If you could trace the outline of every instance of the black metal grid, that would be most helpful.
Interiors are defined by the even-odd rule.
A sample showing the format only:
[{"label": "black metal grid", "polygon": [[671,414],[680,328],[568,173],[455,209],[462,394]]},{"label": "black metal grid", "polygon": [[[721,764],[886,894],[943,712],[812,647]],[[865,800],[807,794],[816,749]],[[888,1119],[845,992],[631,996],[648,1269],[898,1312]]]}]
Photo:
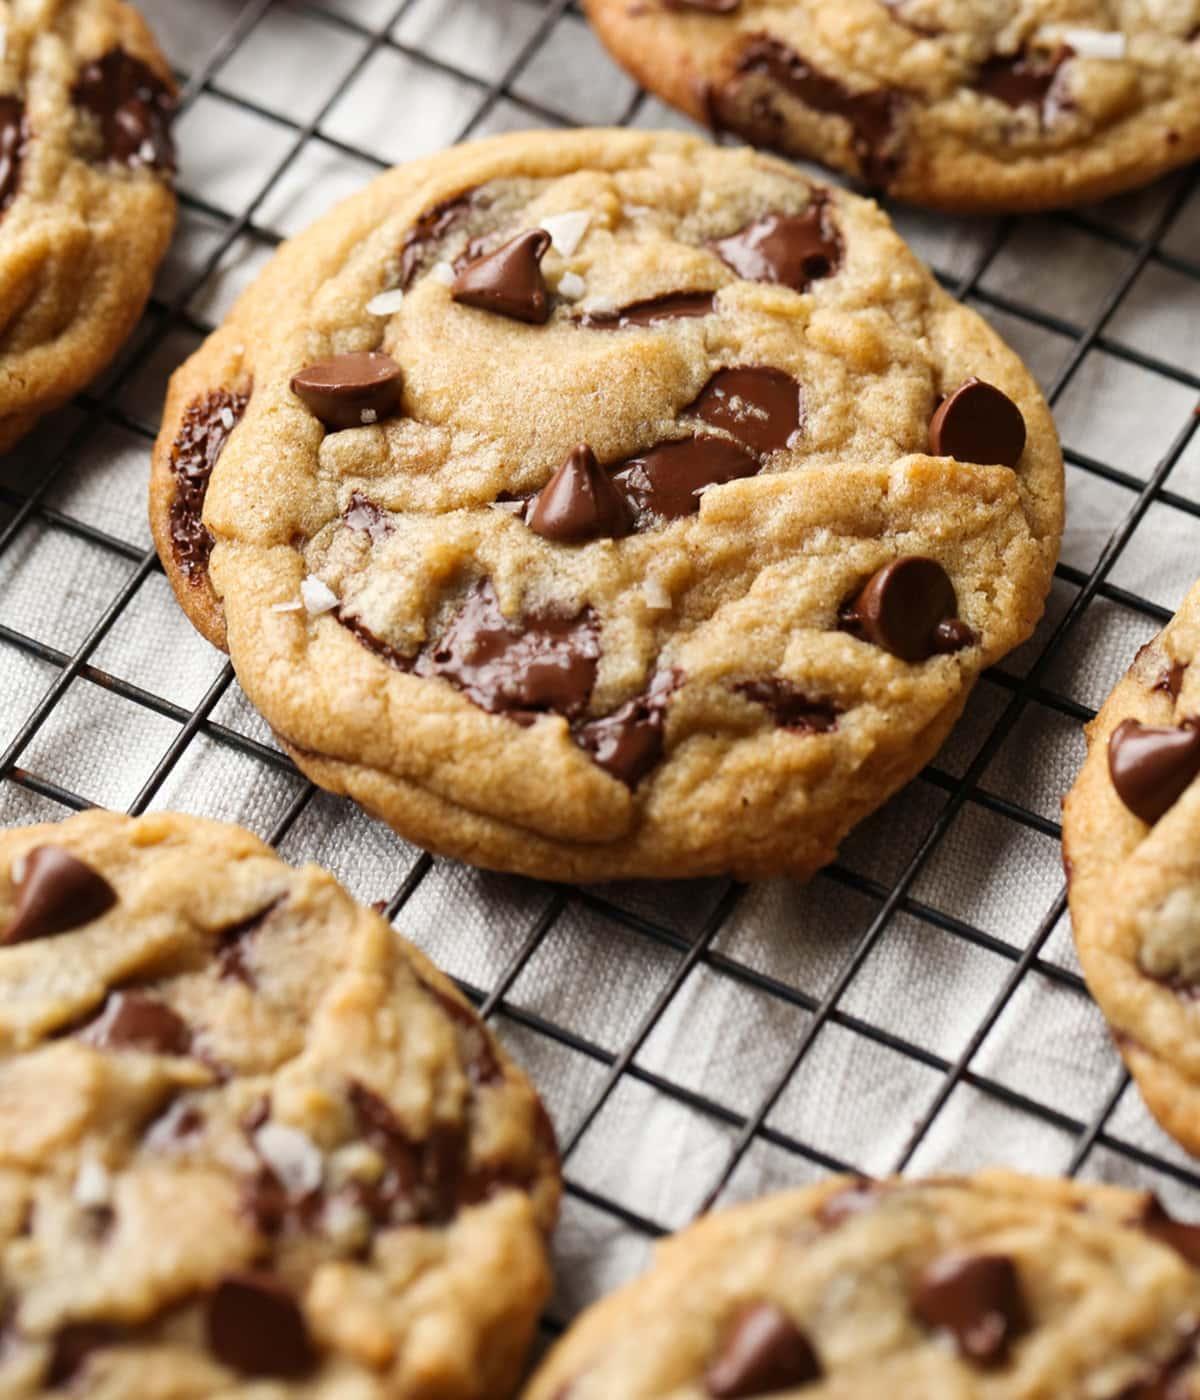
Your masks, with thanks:
[{"label": "black metal grid", "polygon": [[[1024,671],[1000,666],[986,677],[994,702],[981,743],[961,772],[934,764],[921,779],[941,802],[908,843],[902,867],[883,880],[841,860],[819,878],[864,900],[873,912],[841,951],[840,965],[819,992],[805,991],[723,950],[720,943],[747,891],[729,881],[713,891],[698,926],[681,929],[665,904],[646,910],[599,891],[546,887],[527,901],[536,911],[491,985],[464,987],[487,1016],[581,1057],[592,1068],[592,1085],[563,1138],[569,1198],[648,1238],[664,1232],[664,1222],[633,1205],[572,1177],[572,1160],[619,1087],[633,1083],[721,1126],[727,1141],[702,1199],[710,1203],[723,1196],[751,1149],[762,1143],[795,1159],[799,1174],[859,1168],[818,1141],[786,1131],[768,1121],[783,1095],[802,1078],[815,1046],[832,1026],[927,1068],[940,1081],[889,1166],[906,1169],[957,1091],[964,1086],[1072,1139],[1068,1171],[1078,1173],[1099,1153],[1184,1188],[1200,1186],[1200,1167],[1114,1132],[1111,1120],[1129,1085],[1113,1056],[1111,1088],[1098,1109],[1078,1118],[975,1067],[982,1045],[1028,979],[1044,978],[1076,997],[1087,997],[1078,973],[1046,953],[1066,906],[1061,887],[1023,947],[937,907],[918,895],[919,880],[964,809],[976,809],[1057,842],[1057,821],[985,786],[988,767],[1033,710],[1078,726],[1093,711],[1049,682],[1049,672],[1097,599],[1132,612],[1150,629],[1166,621],[1169,610],[1112,582],[1110,575],[1153,506],[1166,506],[1200,520],[1200,502],[1165,484],[1197,433],[1196,412],[1188,410],[1167,451],[1145,480],[1120,466],[1069,450],[1072,467],[1130,493],[1127,505],[1089,570],[1060,564],[1057,574],[1058,617],[1038,631]],[[214,224],[220,235],[174,296],[152,302],[141,332],[102,392],[80,396],[78,424],[23,486],[0,486],[0,561],[28,528],[47,527],[86,541],[129,568],[124,582],[75,650],[57,647],[13,625],[0,625],[0,645],[55,668],[57,675],[0,756],[0,783],[16,785],[68,810],[89,807],[88,799],[23,764],[23,758],[70,688],[81,678],[179,727],[127,810],[146,811],[199,736],[278,773],[295,774],[286,757],[213,714],[235,684],[228,664],[191,709],[95,664],[92,658],[160,566],[152,552],[51,504],[52,490],[104,425],[114,424],[149,447],[158,426],[121,406],[122,391],[178,332],[195,338],[210,330],[188,307],[241,239],[267,248],[280,239],[258,220],[264,204],[314,134],[347,157],[381,169],[388,161],[322,130],[328,115],[377,53],[387,50],[444,73],[473,94],[472,112],[452,138],[464,140],[484,128],[504,103],[513,103],[533,125],[565,125],[571,117],[515,90],[523,73],[560,25],[579,20],[571,0],[520,0],[538,11],[528,39],[502,73],[488,82],[404,45],[391,32],[422,0],[400,0],[372,25],[335,0],[290,5],[295,13],[334,27],[358,45],[357,57],[313,117],[303,124],[222,85],[223,70],[280,0],[249,0],[225,7],[231,23],[208,53],[194,55],[181,75],[185,113],[203,95],[236,105],[280,129],[284,151],[253,196],[232,212],[185,191],[184,208]],[[1125,265],[1106,296],[1081,325],[990,289],[984,279],[1021,227],[1017,220],[996,221],[964,274],[941,278],[957,296],[1072,342],[1048,389],[1051,404],[1060,402],[1089,354],[1097,350],[1192,391],[1200,390],[1200,362],[1182,365],[1132,347],[1111,333],[1112,322],[1147,267],[1165,268],[1189,280],[1200,312],[1200,259],[1165,248],[1163,238],[1200,184],[1195,168],[1172,182],[1145,232],[1130,233],[1094,211],[1056,215],[1056,224],[1122,253]],[[644,1066],[637,1058],[691,975],[701,968],[803,1014],[803,1027],[775,1072],[746,1087],[738,1108]],[[1005,960],[1007,971],[958,1054],[945,1057],[845,1007],[878,945],[902,917]],[[573,907],[650,946],[670,968],[617,1050],[519,1002],[512,990]],[[399,918],[438,863],[419,854],[386,904],[388,917]],[[303,782],[268,835],[277,844],[290,837],[317,794]],[[636,93],[620,118],[626,123],[644,118],[646,98]]]}]

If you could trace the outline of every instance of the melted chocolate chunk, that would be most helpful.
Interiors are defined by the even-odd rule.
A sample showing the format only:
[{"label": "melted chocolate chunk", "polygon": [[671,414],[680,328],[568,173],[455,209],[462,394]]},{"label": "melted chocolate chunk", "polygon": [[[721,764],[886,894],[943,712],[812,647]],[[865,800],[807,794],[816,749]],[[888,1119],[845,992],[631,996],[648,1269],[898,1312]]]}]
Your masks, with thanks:
[{"label": "melted chocolate chunk", "polygon": [[801,428],[804,419],[800,385],[786,372],[771,367],[749,366],[724,369],[714,374],[696,399],[685,411],[715,427],[722,428],[750,448],[765,455],[792,445]]},{"label": "melted chocolate chunk", "polygon": [[103,1049],[138,1049],[165,1055],[187,1055],[192,1038],[187,1023],[164,1002],[136,992],[115,992],[109,996],[101,1014],[81,1032],[80,1039],[92,1046]]},{"label": "melted chocolate chunk", "polygon": [[204,1115],[195,1105],[179,1099],[171,1101],[161,1113],[148,1124],[143,1135],[146,1141],[160,1147],[186,1138],[201,1130],[205,1122]]},{"label": "melted chocolate chunk", "polygon": [[0,97],[0,212],[7,210],[15,198],[19,187],[21,163],[28,134],[24,105],[16,97]]},{"label": "melted chocolate chunk", "polygon": [[484,1026],[472,1009],[462,1004],[457,998],[423,980],[421,986],[438,1004],[455,1025],[464,1068],[471,1083],[476,1086],[498,1082],[503,1079],[503,1070],[493,1050]]},{"label": "melted chocolate chunk", "polygon": [[732,235],[712,243],[713,250],[738,276],[746,280],[785,285],[799,292],[807,292],[812,282],[833,276],[841,265],[842,245],[824,197],[815,197],[803,215],[767,214]]},{"label": "melted chocolate chunk", "polygon": [[788,46],[766,35],[752,37],[738,64],[738,73],[764,75],[814,111],[839,116],[849,123],[853,132],[853,144],[864,178],[875,185],[886,186],[898,169],[897,132],[902,104],[900,94],[889,90],[851,91],[840,82],[819,71]]},{"label": "melted chocolate chunk", "polygon": [[842,628],[906,661],[919,663],[935,654],[953,652],[973,643],[976,637],[957,617],[957,599],[951,580],[937,561],[911,555],[878,569],[853,602],[841,611]]},{"label": "melted chocolate chunk", "polygon": [[1126,719],[1112,732],[1108,748],[1109,772],[1117,795],[1128,809],[1141,820],[1153,826],[1183,794],[1200,771],[1200,721],[1191,718],[1174,727],[1147,727],[1134,719]]},{"label": "melted chocolate chunk", "polygon": [[697,436],[660,444],[622,465],[613,475],[639,517],[637,524],[644,525],[648,516],[672,521],[699,512],[701,494],[706,488],[757,474],[761,466],[759,458],[738,445],[717,437]]},{"label": "melted chocolate chunk", "polygon": [[44,1383],[50,1389],[61,1388],[73,1381],[83,1369],[88,1359],[93,1352],[118,1344],[122,1339],[122,1333],[116,1326],[95,1322],[70,1323],[61,1328],[55,1336],[50,1360]]},{"label": "melted chocolate chunk", "polygon": [[1170,1216],[1157,1197],[1151,1196],[1140,1219],[1136,1223],[1149,1235],[1161,1243],[1170,1247],[1194,1268],[1200,1268],[1200,1225],[1178,1221]]},{"label": "melted chocolate chunk", "polygon": [[964,1359],[986,1367],[1005,1363],[1011,1343],[1028,1328],[1028,1316],[1016,1267],[1008,1257],[997,1255],[949,1255],[933,1262],[921,1277],[913,1301],[914,1312],[925,1325],[951,1335]]},{"label": "melted chocolate chunk", "polygon": [[1026,425],[1019,408],[1002,391],[977,378],[970,378],[944,399],[930,422],[929,449],[932,456],[953,458],[960,462],[1016,468],[1024,451],[1027,435]]},{"label": "melted chocolate chunk", "polygon": [[806,1336],[783,1310],[774,1304],[764,1302],[750,1306],[737,1317],[723,1338],[717,1354],[710,1364],[705,1376],[706,1392],[716,1400],[737,1400],[741,1397],[758,1397],[799,1387],[819,1380],[823,1373],[814,1349]]},{"label": "melted chocolate chunk", "polygon": [[118,896],[112,886],[97,872],[62,847],[46,845],[28,852],[16,889],[15,908],[10,922],[0,934],[0,946],[36,940],[78,928],[100,917],[117,903]]},{"label": "melted chocolate chunk", "polygon": [[134,168],[143,167],[172,173],[177,165],[170,129],[176,108],[176,99],[164,80],[146,64],[119,48],[82,68],[72,93],[73,104],[91,114],[99,126],[105,159],[117,161]]},{"label": "melted chocolate chunk", "polygon": [[254,976],[245,959],[247,940],[261,928],[272,914],[284,901],[285,896],[281,896],[265,908],[241,921],[220,931],[217,941],[216,960],[220,979],[235,978],[252,988],[256,985]]},{"label": "melted chocolate chunk", "polygon": [[661,759],[664,743],[663,730],[670,696],[682,681],[682,675],[673,671],[662,671],[655,676],[644,693],[631,700],[607,717],[584,722],[573,729],[574,741],[586,751],[597,765],[633,789]]},{"label": "melted chocolate chunk", "polygon": [[385,1158],[386,1168],[379,1180],[356,1184],[359,1202],[378,1224],[405,1223],[444,1224],[455,1218],[459,1205],[486,1197],[487,1187],[466,1175],[466,1144],[461,1129],[437,1126],[425,1141],[412,1139],[383,1099],[357,1082],[349,1086],[349,1097],[364,1138]]},{"label": "melted chocolate chunk", "polygon": [[551,244],[550,234],[540,228],[520,234],[497,249],[467,262],[458,273],[451,289],[451,296],[456,302],[531,324],[544,324],[550,316],[550,299],[540,264]]},{"label": "melted chocolate chunk", "polygon": [[195,401],[185,411],[179,433],[172,448],[169,466],[175,481],[175,494],[170,507],[170,525],[173,553],[180,570],[194,585],[204,577],[213,544],[212,537],[202,523],[202,512],[211,475],[231,434],[244,414],[249,401],[249,394],[237,394],[221,389]]},{"label": "melted chocolate chunk", "polygon": [[684,291],[666,294],[635,302],[611,312],[585,312],[575,318],[578,325],[591,329],[624,329],[632,326],[652,327],[674,319],[702,318],[716,311],[716,293]]},{"label": "melted chocolate chunk", "polygon": [[573,718],[584,712],[594,686],[600,652],[595,616],[588,608],[571,618],[542,613],[511,621],[502,614],[491,580],[483,580],[470,593],[439,639],[420,652],[412,669],[421,676],[439,676],[462,690],[473,703],[492,713],[529,718],[539,713],[554,712]]},{"label": "melted chocolate chunk", "polygon": [[801,733],[827,733],[835,729],[841,710],[830,702],[812,699],[791,682],[777,676],[741,682],[735,688],[738,693],[769,711],[778,727]]},{"label": "melted chocolate chunk", "polygon": [[1173,699],[1178,699],[1182,686],[1184,676],[1188,668],[1185,663],[1175,662],[1163,670],[1152,688],[1157,691],[1163,691]]},{"label": "melted chocolate chunk", "polygon": [[475,202],[473,190],[438,204],[422,214],[406,239],[400,253],[399,288],[407,289],[430,256],[432,248],[454,230],[467,217]]},{"label": "melted chocolate chunk", "polygon": [[230,1273],[221,1281],[207,1303],[206,1330],[209,1349],[222,1365],[250,1377],[299,1378],[312,1372],[318,1360],[300,1306],[288,1288],[273,1275],[261,1272]]},{"label": "melted chocolate chunk", "polygon": [[354,635],[363,646],[397,669],[406,672],[412,671],[416,660],[416,656],[408,655],[392,646],[372,632],[361,620],[346,613],[343,609],[339,608],[334,615],[339,624]]},{"label": "melted chocolate chunk", "polygon": [[325,359],[307,367],[291,379],[291,389],[328,429],[341,430],[372,424],[393,414],[399,406],[401,383],[401,369],[389,355],[377,352],[365,352],[340,355]]},{"label": "melted chocolate chunk", "polygon": [[526,512],[526,521],[531,530],[555,542],[577,543],[600,538],[618,538],[629,533],[631,522],[625,501],[608,474],[599,465],[590,447],[581,443],[570,454],[538,495],[530,502]]},{"label": "melted chocolate chunk", "polygon": [[1074,51],[1064,44],[1051,54],[1021,53],[1008,56],[998,55],[988,60],[979,71],[975,84],[976,89],[1014,109],[1028,105],[1040,107],[1044,119],[1052,119],[1057,109],[1066,105],[1056,99],[1055,92],[1059,73],[1065,63],[1074,56]]},{"label": "melted chocolate chunk", "polygon": [[352,493],[348,507],[343,515],[343,520],[350,529],[368,534],[373,543],[380,543],[393,532],[393,527],[386,513],[373,501],[356,490]]}]

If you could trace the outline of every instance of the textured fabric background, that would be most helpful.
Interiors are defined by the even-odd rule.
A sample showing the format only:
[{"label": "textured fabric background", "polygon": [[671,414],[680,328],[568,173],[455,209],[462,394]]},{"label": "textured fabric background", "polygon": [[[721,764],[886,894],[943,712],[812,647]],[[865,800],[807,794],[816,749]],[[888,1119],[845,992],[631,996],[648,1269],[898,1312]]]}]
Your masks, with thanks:
[{"label": "textured fabric background", "polygon": [[237,821],[278,842],[287,859],[323,861],[365,900],[390,900],[398,925],[471,990],[541,1085],[569,1154],[555,1321],[639,1268],[653,1232],[684,1225],[718,1184],[726,1201],[842,1169],[946,1171],[993,1163],[1149,1185],[1182,1212],[1200,1215],[1197,1168],[1149,1120],[1080,981],[1061,900],[1058,805],[1082,757],[1081,725],[1200,571],[1200,194],[1195,171],[1108,206],[1027,221],[953,221],[901,210],[896,221],[949,285],[967,295],[1027,359],[1052,397],[1069,455],[1069,525],[1048,617],[1034,639],[983,682],[934,768],[852,836],[836,867],[806,888],[780,881],[740,891],[725,882],[562,891],[425,858],[348,805],[313,792],[280,756],[215,653],[185,624],[148,549],[145,502],[148,457],[167,375],[222,315],[274,246],[383,167],[472,135],[565,122],[678,125],[610,63],[566,0],[323,0],[144,0],[188,91],[179,127],[183,208],[180,235],[141,330],[109,376],[0,465],[0,753],[0,821],[54,819],[81,802],[135,810],[171,807]]}]

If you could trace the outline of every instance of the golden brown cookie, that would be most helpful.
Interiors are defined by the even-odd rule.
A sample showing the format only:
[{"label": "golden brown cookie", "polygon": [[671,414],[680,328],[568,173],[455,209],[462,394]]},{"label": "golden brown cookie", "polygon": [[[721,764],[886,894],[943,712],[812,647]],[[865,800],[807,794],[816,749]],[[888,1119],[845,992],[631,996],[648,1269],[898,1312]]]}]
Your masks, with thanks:
[{"label": "golden brown cookie", "polygon": [[12,446],[43,414],[61,405],[106,366],[138,321],[171,236],[176,206],[171,183],[176,161],[169,128],[176,102],[172,72],[137,11],[118,0],[0,0],[0,330],[4,357],[0,373],[0,452]]},{"label": "golden brown cookie", "polygon": [[1163,1127],[1192,1152],[1200,1154],[1200,804],[1200,671],[1191,665],[1200,654],[1200,586],[1193,588],[1161,635],[1145,646],[1088,729],[1088,757],[1064,808],[1063,836],[1075,941],[1088,985],[1109,1022],[1114,1038],[1148,1105]]},{"label": "golden brown cookie", "polygon": [[1200,1227],[1173,1222],[1146,1193],[985,1171],[971,1178],[871,1183],[842,1178],[710,1216],[661,1246],[648,1274],[590,1309],[567,1333],[524,1394],[524,1400],[728,1400],[771,1395],[797,1400],[1050,1400],[1191,1400],[1200,1393],[1196,1348],[1200,1295]]},{"label": "golden brown cookie", "polygon": [[0,1395],[12,1400],[70,1393],[96,1400],[284,1400],[500,1400],[516,1386],[549,1282],[545,1238],[556,1216],[560,1175],[552,1131],[534,1091],[448,980],[376,914],[356,904],[325,870],[290,867],[240,828],[165,813],[136,820],[95,811],[60,823],[0,833]]},{"label": "golden brown cookie", "polygon": [[160,555],[185,610],[210,639],[228,648],[241,683],[301,768],[322,786],[351,795],[419,844],[469,861],[559,879],[787,872],[805,876],[831,859],[844,833],[915,773],[945,737],[979,672],[1029,635],[1041,612],[1062,529],[1062,460],[1050,415],[1028,372],[980,318],[946,296],[872,203],[815,184],[773,158],[667,134],[590,131],[516,135],[457,149],[386,175],[283,249],[219,330],[175,376],[155,457],[151,513]]},{"label": "golden brown cookie", "polygon": [[824,162],[900,198],[941,208],[969,211],[1039,209],[1096,199],[1143,183],[1200,155],[1200,0],[801,0],[585,0],[585,8],[606,45],[643,85],[696,118],[766,147]]}]

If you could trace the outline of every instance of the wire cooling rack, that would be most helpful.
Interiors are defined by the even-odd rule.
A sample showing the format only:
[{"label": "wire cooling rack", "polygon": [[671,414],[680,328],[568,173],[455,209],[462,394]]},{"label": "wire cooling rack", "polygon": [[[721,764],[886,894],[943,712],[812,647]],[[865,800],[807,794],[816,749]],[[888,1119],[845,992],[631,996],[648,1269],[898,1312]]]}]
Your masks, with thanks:
[{"label": "wire cooling rack", "polygon": [[277,243],[386,165],[474,136],[535,125],[683,125],[610,64],[570,0],[205,0],[153,0],[143,5],[181,74],[182,231],[141,328],[111,373],[0,464],[0,818],[13,825],[99,804],[137,813],[167,806],[243,821],[292,858],[322,860],[451,971],[538,1080],[560,1129],[568,1184],[549,1331],[642,1264],[647,1243],[706,1207],[838,1171],[964,1170],[989,1162],[1147,1185],[1194,1215],[1200,1168],[1156,1128],[1130,1085],[1081,980],[1070,943],[1059,854],[1058,802],[1082,758],[1081,726],[1200,571],[1200,180],[1195,168],[1122,202],[1041,219],[956,221],[896,209],[897,223],[949,288],[993,321],[1041,378],[1067,443],[1070,524],[1046,619],[1031,642],[983,678],[960,726],[930,769],[848,841],[837,863],[804,888],[782,880],[746,888],[727,881],[571,889],[468,870],[418,851],[301,778],[243,699],[226,662],[193,634],[174,607],[143,520],[146,473],[166,377],[218,320]]}]

